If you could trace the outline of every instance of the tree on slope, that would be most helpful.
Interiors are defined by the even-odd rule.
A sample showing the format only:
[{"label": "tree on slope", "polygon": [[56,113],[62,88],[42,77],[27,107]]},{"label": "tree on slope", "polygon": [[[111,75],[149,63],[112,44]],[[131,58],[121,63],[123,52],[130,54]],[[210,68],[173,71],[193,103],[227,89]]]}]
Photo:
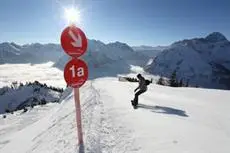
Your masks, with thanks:
[{"label": "tree on slope", "polygon": [[171,87],[178,87],[178,83],[176,74],[176,70],[175,69],[171,75],[169,82]]},{"label": "tree on slope", "polygon": [[161,76],[157,82],[157,84],[162,85],[164,85],[164,80],[162,76]]},{"label": "tree on slope", "polygon": [[177,86],[182,87],[184,86],[183,81],[183,79],[180,79],[179,85]]}]

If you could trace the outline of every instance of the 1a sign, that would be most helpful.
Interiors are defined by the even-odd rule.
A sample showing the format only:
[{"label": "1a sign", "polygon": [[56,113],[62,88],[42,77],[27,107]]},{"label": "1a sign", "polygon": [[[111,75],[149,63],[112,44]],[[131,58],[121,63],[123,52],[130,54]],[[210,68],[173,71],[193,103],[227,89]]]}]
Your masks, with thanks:
[{"label": "1a sign", "polygon": [[68,86],[70,86],[74,88],[80,88],[85,82],[88,78],[88,68],[86,64],[83,60],[73,58],[73,59],[68,62],[65,67],[64,71],[64,75],[65,81],[66,81]]},{"label": "1a sign", "polygon": [[87,39],[83,31],[79,28],[73,25],[71,25],[64,29],[61,35],[61,44],[64,51],[69,55],[73,57],[79,57],[85,53],[87,49]]},{"label": "1a sign", "polygon": [[73,87],[74,91],[74,96],[76,111],[76,115],[78,134],[78,141],[81,147],[83,144],[83,136],[81,122],[81,112],[80,103],[79,88],[85,83],[88,78],[88,68],[86,64],[83,60],[78,59],[78,56],[79,57],[85,53],[87,49],[87,39],[83,31],[75,26],[71,25],[64,29],[64,30],[61,35],[61,45],[64,50],[68,55],[72,56],[72,60],[69,61],[66,65],[64,69],[64,78],[68,86],[69,86]]}]

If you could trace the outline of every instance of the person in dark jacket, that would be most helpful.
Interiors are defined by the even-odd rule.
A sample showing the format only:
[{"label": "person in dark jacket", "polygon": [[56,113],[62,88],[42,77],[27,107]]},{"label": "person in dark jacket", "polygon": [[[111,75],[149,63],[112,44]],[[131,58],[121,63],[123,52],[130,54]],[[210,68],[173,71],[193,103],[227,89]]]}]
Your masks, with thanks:
[{"label": "person in dark jacket", "polygon": [[[133,106],[137,106],[138,104],[138,96],[142,94],[147,91],[147,86],[145,82],[146,81],[144,77],[140,74],[138,74],[137,77],[139,81],[139,86],[133,91],[136,92],[135,95],[134,100],[132,100],[132,104]],[[139,90],[139,91],[136,90],[140,89]]]}]

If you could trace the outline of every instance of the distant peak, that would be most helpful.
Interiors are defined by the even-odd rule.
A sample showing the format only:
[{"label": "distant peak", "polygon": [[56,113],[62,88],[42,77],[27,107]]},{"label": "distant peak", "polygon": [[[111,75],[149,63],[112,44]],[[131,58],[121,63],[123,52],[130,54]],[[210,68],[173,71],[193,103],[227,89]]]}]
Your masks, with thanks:
[{"label": "distant peak", "polygon": [[227,41],[226,37],[222,34],[219,32],[214,32],[210,34],[205,38],[205,39],[211,42],[218,42],[223,41]]},{"label": "distant peak", "polygon": [[115,42],[108,43],[108,45],[127,45],[127,44],[117,41]]},{"label": "distant peak", "polygon": [[97,43],[105,45],[102,41],[93,39],[90,39],[89,42],[92,43]]},{"label": "distant peak", "polygon": [[115,48],[113,47],[117,48],[120,48],[133,51],[133,50],[128,44],[117,41],[116,42],[108,43],[107,46],[110,47]]},{"label": "distant peak", "polygon": [[115,42],[109,43],[106,45],[113,46],[120,47],[118,46],[123,47],[129,47],[126,43],[122,43],[122,42],[117,41]]}]

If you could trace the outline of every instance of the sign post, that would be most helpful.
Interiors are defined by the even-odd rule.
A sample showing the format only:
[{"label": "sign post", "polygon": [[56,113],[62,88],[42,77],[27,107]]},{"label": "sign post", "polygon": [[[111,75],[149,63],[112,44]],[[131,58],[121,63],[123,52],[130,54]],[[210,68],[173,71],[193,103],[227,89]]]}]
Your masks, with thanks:
[{"label": "sign post", "polygon": [[74,97],[76,112],[77,129],[78,137],[78,143],[81,147],[84,144],[83,139],[82,125],[81,118],[80,96],[79,88],[85,83],[88,78],[88,69],[87,64],[82,60],[77,58],[79,57],[85,53],[87,48],[87,39],[83,31],[77,27],[73,25],[71,25],[64,29],[61,35],[61,45],[64,50],[68,55],[72,57],[72,58],[66,65],[64,69],[64,78],[67,84],[67,85],[72,87],[74,92]]},{"label": "sign post", "polygon": [[80,145],[83,144],[84,144],[83,141],[82,124],[81,123],[81,112],[80,101],[80,97],[79,88],[74,88],[74,97],[75,101],[76,115],[77,126],[78,132],[78,140]]}]

